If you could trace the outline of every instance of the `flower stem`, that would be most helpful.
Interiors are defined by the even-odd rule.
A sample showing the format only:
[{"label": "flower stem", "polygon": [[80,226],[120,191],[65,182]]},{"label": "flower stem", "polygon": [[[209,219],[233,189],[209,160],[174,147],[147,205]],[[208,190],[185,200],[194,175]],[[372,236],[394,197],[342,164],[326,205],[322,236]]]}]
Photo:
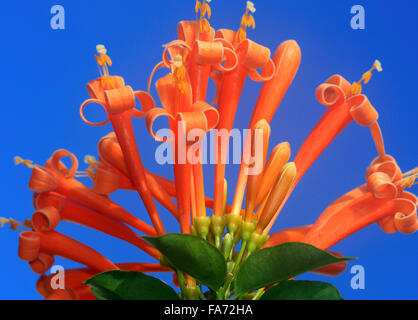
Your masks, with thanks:
[{"label": "flower stem", "polygon": [[186,286],[186,281],[183,272],[179,270],[176,270],[176,272],[182,295],[183,300],[187,299],[186,298],[185,296]]},{"label": "flower stem", "polygon": [[256,293],[254,297],[253,296],[252,300],[259,300],[264,293],[264,289],[266,288],[260,288]]},{"label": "flower stem", "polygon": [[244,255],[246,249],[247,241],[243,241],[241,247],[240,251],[235,262],[235,265],[231,275],[227,280],[225,284],[218,294],[218,298],[223,299],[227,299],[229,295],[229,290],[232,283],[235,278],[237,273],[240,266],[240,263]]}]

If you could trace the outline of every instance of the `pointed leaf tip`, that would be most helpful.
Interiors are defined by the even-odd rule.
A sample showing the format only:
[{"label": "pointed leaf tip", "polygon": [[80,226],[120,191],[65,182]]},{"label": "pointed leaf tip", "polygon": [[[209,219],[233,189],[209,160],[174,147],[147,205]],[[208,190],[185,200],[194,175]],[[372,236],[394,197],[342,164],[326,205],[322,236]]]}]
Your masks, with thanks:
[{"label": "pointed leaf tip", "polygon": [[245,293],[290,279],[298,275],[332,264],[355,259],[356,258],[339,258],[325,251],[305,243],[295,242],[288,242],[276,246],[263,249],[253,254],[244,262],[239,271],[235,280],[235,286],[236,294]]},{"label": "pointed leaf tip", "polygon": [[171,266],[182,271],[198,280],[205,285],[214,290],[219,289],[224,282],[226,274],[226,265],[224,257],[217,248],[201,238],[193,235],[183,234],[168,234],[158,237],[142,237],[160,251]]}]

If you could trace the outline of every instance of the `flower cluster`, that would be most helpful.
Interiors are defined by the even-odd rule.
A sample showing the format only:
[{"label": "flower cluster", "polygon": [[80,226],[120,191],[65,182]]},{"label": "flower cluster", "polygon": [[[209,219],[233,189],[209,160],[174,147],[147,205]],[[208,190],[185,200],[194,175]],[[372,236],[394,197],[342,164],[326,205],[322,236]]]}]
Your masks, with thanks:
[{"label": "flower cluster", "polygon": [[[414,233],[418,228],[417,211],[418,197],[404,190],[414,184],[418,169],[403,174],[394,158],[386,153],[377,112],[362,91],[361,82],[369,83],[373,70],[383,71],[379,60],[359,81],[352,84],[340,75],[333,75],[316,89],[316,99],[327,109],[291,162],[291,145],[287,141],[277,144],[271,153],[267,153],[270,140],[270,122],[299,68],[301,52],[295,40],[284,41],[272,55],[268,48],[247,38],[246,27],[255,27],[254,17],[255,8],[249,0],[238,31],[226,29],[214,30],[209,23],[211,12],[208,0],[196,2],[196,21],[180,21],[178,28],[178,38],[164,46],[162,60],[152,71],[146,91],[135,91],[119,76],[111,75],[108,68],[112,63],[103,45],[98,45],[96,59],[100,73],[100,78],[88,82],[87,89],[90,98],[82,103],[80,110],[81,117],[87,124],[99,126],[111,123],[113,130],[98,142],[99,157],[86,156],[85,161],[89,166],[86,171],[78,171],[78,161],[75,155],[65,150],[57,150],[43,166],[16,157],[15,162],[33,170],[28,187],[34,191],[34,212],[30,220],[20,223],[10,219],[0,218],[1,226],[9,222],[13,229],[26,228],[19,236],[19,258],[28,262],[32,270],[41,275],[37,285],[38,292],[47,299],[94,299],[89,287],[82,283],[98,273],[110,270],[126,270],[144,272],[174,272],[159,251],[136,233],[160,237],[167,234],[154,201],[159,203],[178,220],[181,233],[197,235],[214,245],[224,254],[230,275],[217,298],[228,298],[232,295],[230,285],[242,261],[257,250],[288,242],[302,242],[326,250],[351,234],[375,222],[386,232]],[[377,150],[377,157],[366,170],[366,183],[333,202],[312,225],[269,233],[285,203],[300,180],[312,164],[348,124],[352,121],[369,128]],[[203,164],[174,161],[174,182],[148,170],[141,161],[140,148],[134,136],[132,118],[143,118],[150,135],[159,142],[171,144],[174,157],[179,157],[182,149],[200,156],[204,134],[182,145],[179,137],[163,137],[156,134],[153,127],[156,118],[167,117],[171,132],[186,136],[196,128],[205,133],[216,128],[216,157],[213,200],[205,196]],[[249,125],[250,133],[246,138],[243,157],[262,157],[262,169],[256,174],[248,174],[250,163],[242,161],[231,206],[226,203],[227,187],[224,159],[243,87],[247,80],[263,82]],[[128,242],[156,259],[156,263],[114,263],[94,249],[55,230],[62,221],[84,225]],[[144,203],[152,224],[147,224],[110,199],[110,193],[120,189],[137,191]],[[53,290],[50,277],[43,274],[54,264],[54,256],[60,256],[84,264],[86,268],[65,271],[66,289]],[[187,297],[198,297],[196,290],[200,285],[194,277],[177,273],[173,276]],[[91,103],[102,106],[108,115],[104,122],[91,123],[84,115],[84,108]],[[154,83],[162,106],[158,108],[149,91],[158,69],[165,69],[168,73]],[[315,270],[324,274],[335,275],[344,271],[345,263],[339,263]],[[211,104],[206,101],[208,82],[211,77],[216,85],[216,98]],[[90,177],[94,182],[92,189],[80,182],[81,177]],[[71,167],[66,167],[61,160],[70,157]],[[261,139],[255,139],[255,131],[261,132]],[[258,143],[264,152],[257,153]],[[239,252],[234,251],[240,242]]]}]

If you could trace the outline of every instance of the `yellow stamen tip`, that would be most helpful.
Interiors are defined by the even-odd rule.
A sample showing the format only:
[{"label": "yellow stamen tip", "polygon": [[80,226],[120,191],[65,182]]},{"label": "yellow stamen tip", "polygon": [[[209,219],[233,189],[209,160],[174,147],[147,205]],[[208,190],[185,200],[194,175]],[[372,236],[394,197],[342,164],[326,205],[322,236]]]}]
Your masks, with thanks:
[{"label": "yellow stamen tip", "polygon": [[14,163],[15,165],[19,165],[23,163],[24,161],[21,157],[17,156],[15,156],[14,159]]},{"label": "yellow stamen tip", "polygon": [[90,155],[86,155],[84,158],[84,163],[92,165],[93,164],[97,163],[97,161],[95,157]]},{"label": "yellow stamen tip", "polygon": [[2,227],[6,226],[4,225],[9,222],[9,219],[3,218],[5,217],[0,217],[0,226]]},{"label": "yellow stamen tip", "polygon": [[104,56],[107,52],[107,50],[105,46],[101,44],[97,44],[99,45],[96,45],[96,50],[98,54],[103,54]]},{"label": "yellow stamen tip", "polygon": [[14,159],[14,163],[15,165],[19,165],[23,164],[25,166],[29,168],[33,168],[34,166],[33,161],[30,160],[26,160],[18,156],[15,156]]},{"label": "yellow stamen tip", "polygon": [[253,2],[249,1],[247,1],[247,7],[246,5],[247,10],[251,12],[252,13],[253,13],[257,10],[256,9]]},{"label": "yellow stamen tip", "polygon": [[380,61],[376,59],[373,66],[378,72],[382,72],[383,70],[382,65]]}]

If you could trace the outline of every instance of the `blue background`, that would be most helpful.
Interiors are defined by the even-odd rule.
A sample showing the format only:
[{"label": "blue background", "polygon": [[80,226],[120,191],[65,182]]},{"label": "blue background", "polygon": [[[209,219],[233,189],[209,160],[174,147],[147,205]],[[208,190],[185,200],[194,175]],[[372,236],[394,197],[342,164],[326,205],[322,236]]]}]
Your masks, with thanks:
[{"label": "blue background", "polygon": [[[176,38],[176,25],[179,20],[194,19],[194,0],[146,1],[59,1],[66,11],[65,30],[51,30],[50,25],[50,9],[57,1],[9,1],[2,6],[0,24],[2,47],[0,52],[2,80],[2,107],[1,127],[2,142],[0,184],[2,207],[1,215],[22,220],[32,214],[32,194],[26,187],[31,170],[13,165],[13,156],[20,155],[42,164],[57,148],[65,148],[73,152],[81,159],[86,154],[95,154],[98,139],[111,130],[110,126],[96,128],[83,124],[78,115],[79,104],[88,97],[84,85],[99,74],[93,57],[96,43],[105,43],[114,62],[110,73],[122,75],[135,90],[145,89],[149,73],[161,57],[162,45]],[[296,39],[302,50],[302,60],[299,72],[272,122],[271,146],[288,140],[295,154],[308,134],[325,110],[314,98],[315,87],[337,72],[351,81],[357,81],[377,57],[382,62],[385,71],[375,75],[364,91],[378,110],[388,152],[395,157],[404,172],[417,166],[417,135],[416,76],[418,71],[416,34],[418,5],[416,1],[397,1],[389,5],[381,1],[296,0],[292,1],[255,0],[257,29],[248,31],[248,37],[275,50],[276,46],[286,39]],[[302,278],[328,280],[337,286],[345,299],[417,299],[418,264],[417,247],[418,235],[386,235],[374,224],[335,246],[336,250],[348,256],[358,256],[358,260],[350,263],[364,266],[366,273],[366,289],[354,291],[350,286],[350,268],[339,278],[306,275]],[[353,122],[332,144],[312,167],[298,186],[282,212],[274,230],[313,223],[331,201],[364,182],[365,169],[377,154],[368,131]],[[0,231],[1,254],[0,273],[0,299],[39,299],[34,287],[37,277],[24,262],[17,258],[18,233],[5,228]],[[97,249],[115,262],[152,261],[135,248],[120,241],[82,227],[61,223],[59,230]],[[242,0],[212,0],[212,12],[211,26],[237,29],[246,2]],[[142,157],[148,168],[168,177],[172,176],[171,167],[156,165],[154,158],[155,143],[145,129],[144,120],[134,120]],[[235,128],[246,128],[261,85],[247,81],[235,123]],[[142,203],[135,193],[119,192],[112,197],[131,211],[147,220]],[[356,4],[364,5],[366,12],[366,30],[351,30],[350,25],[350,7]],[[231,196],[239,166],[229,166],[227,171]],[[161,209],[168,231],[178,231],[177,223]],[[209,168],[206,175],[207,195],[212,196],[213,170]],[[75,263],[56,259],[66,267],[77,267]],[[163,280],[170,281],[171,277],[164,275]],[[97,117],[92,110],[90,116]]]}]

